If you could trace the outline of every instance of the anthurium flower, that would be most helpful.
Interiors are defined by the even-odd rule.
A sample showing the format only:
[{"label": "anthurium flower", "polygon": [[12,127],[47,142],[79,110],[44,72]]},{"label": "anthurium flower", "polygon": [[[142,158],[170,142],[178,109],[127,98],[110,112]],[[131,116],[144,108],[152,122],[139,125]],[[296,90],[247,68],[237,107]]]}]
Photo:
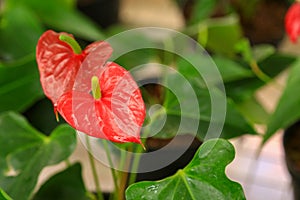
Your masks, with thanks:
[{"label": "anthurium flower", "polygon": [[285,16],[285,25],[286,31],[290,39],[293,43],[297,43],[297,39],[300,35],[300,2],[296,2],[292,4],[288,10]]},{"label": "anthurium flower", "polygon": [[[40,79],[43,90],[46,96],[52,101],[55,107],[59,97],[67,91],[71,90],[74,84],[75,78],[82,63],[88,54],[92,51],[96,49],[102,53],[103,58],[99,57],[98,60],[98,65],[94,66],[97,67],[103,65],[110,56],[112,52],[112,48],[107,43],[101,42],[97,42],[93,43],[86,48],[82,52],[81,49],[76,42],[73,46],[62,40],[63,37],[71,39],[70,38],[74,39],[72,35],[65,33],[57,33],[51,30],[48,30],[41,36],[38,42],[36,50],[36,58],[40,73]],[[101,48],[95,48],[99,46],[104,46]]]},{"label": "anthurium flower", "polygon": [[59,33],[49,30],[42,35],[38,42],[36,53],[37,61],[40,73],[40,79],[45,95],[53,102],[54,107],[69,124],[74,128],[91,136],[110,140],[114,142],[130,142],[141,143],[139,133],[145,117],[145,106],[139,89],[129,72],[117,64],[112,62],[107,62],[107,59],[111,56],[112,50],[111,46],[105,42],[94,42],[82,51],[72,35],[65,33]]}]

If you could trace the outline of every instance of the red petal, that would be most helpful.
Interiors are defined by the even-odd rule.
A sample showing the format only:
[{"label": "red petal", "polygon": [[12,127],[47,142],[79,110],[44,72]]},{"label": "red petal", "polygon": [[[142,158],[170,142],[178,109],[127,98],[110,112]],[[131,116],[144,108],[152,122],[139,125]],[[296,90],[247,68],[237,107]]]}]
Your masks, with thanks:
[{"label": "red petal", "polygon": [[297,41],[297,39],[300,35],[300,3],[298,2],[297,2],[293,4],[292,5],[287,12],[285,18],[285,23],[286,31],[289,36],[291,41],[294,43],[298,42]]},{"label": "red petal", "polygon": [[[71,47],[66,43],[60,40],[59,37],[62,33],[61,33],[57,33],[51,30],[47,30],[39,39],[36,50],[36,57],[40,73],[40,80],[45,94],[53,103],[55,105],[60,96],[75,87],[79,91],[86,91],[90,89],[90,80],[97,70],[103,66],[112,53],[112,49],[108,43],[104,42],[95,42],[87,46],[80,55],[74,53]],[[78,85],[74,86],[75,78]],[[65,33],[62,34],[66,34],[72,37],[72,35]]]},{"label": "red petal", "polygon": [[103,69],[106,62],[109,58],[111,55],[113,51],[112,47],[106,42],[102,41],[98,42],[96,42],[89,45],[83,52],[87,55],[84,60],[78,72],[73,89],[77,91],[88,92],[91,88],[91,77],[97,74],[100,74]]},{"label": "red petal", "polygon": [[[67,91],[71,90],[73,86],[75,77],[80,66],[81,62],[82,56],[74,54],[70,46],[64,42],[58,39],[60,34],[55,32],[51,30],[48,30],[41,36],[38,42],[36,50],[36,58],[39,69],[40,75],[40,80],[45,94],[48,98],[52,100],[53,104],[55,105],[59,97]],[[73,37],[72,35],[69,36]]]},{"label": "red petal", "polygon": [[145,116],[145,108],[141,94],[135,82],[127,71],[115,63],[110,63],[104,66],[102,72],[99,77],[102,98],[96,101],[90,94],[77,91],[67,93],[59,99],[57,109],[67,122],[73,126],[76,129],[94,137],[102,138],[117,142],[130,142],[141,143],[139,135]]},{"label": "red petal", "polygon": [[104,138],[105,136],[99,126],[100,121],[97,115],[95,102],[92,96],[88,94],[80,92],[70,91],[65,94],[59,99],[57,109],[62,116],[72,127],[89,135],[100,138]]},{"label": "red petal", "polygon": [[127,71],[116,63],[111,62],[106,65],[105,70],[102,74],[100,79],[100,83],[102,95],[102,100],[106,105],[108,107],[122,119],[124,118],[133,117],[127,120],[133,120],[138,126],[142,126],[145,116],[145,108],[141,93],[136,83],[128,71]]}]

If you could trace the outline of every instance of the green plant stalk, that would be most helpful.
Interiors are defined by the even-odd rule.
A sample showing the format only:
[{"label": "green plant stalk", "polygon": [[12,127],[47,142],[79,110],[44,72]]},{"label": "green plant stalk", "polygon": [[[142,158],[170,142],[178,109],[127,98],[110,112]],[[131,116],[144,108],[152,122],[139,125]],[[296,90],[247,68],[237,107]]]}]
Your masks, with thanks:
[{"label": "green plant stalk", "polygon": [[[133,184],[136,180],[137,173],[135,173],[137,171],[140,161],[141,157],[141,153],[145,151],[145,149],[143,146],[139,145],[140,146],[137,146],[133,160],[131,171],[132,173],[130,173],[128,184],[129,185]],[[164,45],[167,50],[168,46],[169,48],[174,49],[173,41],[172,40],[168,40],[164,42]],[[153,120],[155,120],[160,114],[164,112],[164,110],[163,109],[159,109],[154,115],[152,119]],[[146,129],[145,128],[144,134],[144,138],[142,141],[143,144],[145,144],[148,134],[150,131]],[[163,61],[167,61],[169,57],[168,56],[167,54],[164,54],[165,58],[164,56]],[[167,72],[165,69],[162,73],[164,78]]]},{"label": "green plant stalk", "polygon": [[[261,70],[258,65],[256,61],[254,60],[252,60],[249,64],[251,69],[258,78],[265,83],[267,83],[273,80],[272,79],[271,77],[270,77]],[[273,81],[273,83],[279,91],[283,90],[284,86],[275,81]]]},{"label": "green plant stalk", "polygon": [[119,200],[124,200],[125,198],[125,191],[127,186],[128,172],[121,172],[119,173],[121,178],[120,180],[119,195],[118,193]]},{"label": "green plant stalk", "polygon": [[130,158],[128,157],[126,152],[125,151],[121,151],[121,155],[119,169],[120,169],[119,173],[120,181],[120,192],[124,193],[123,194],[122,196],[124,196],[125,191],[127,184],[128,175],[128,171],[129,167],[127,165],[125,169],[125,166],[126,162],[128,165],[130,162]]},{"label": "green plant stalk", "polygon": [[104,147],[104,149],[106,153],[107,158],[109,163],[111,172],[113,177],[114,187],[115,187],[115,191],[119,191],[118,180],[116,173],[116,171],[113,166],[113,162],[112,161],[110,152],[107,141],[106,140],[102,140],[102,143]]},{"label": "green plant stalk", "polygon": [[[134,155],[131,171],[134,173],[130,173],[128,184],[129,185],[133,184],[134,182],[135,184],[137,174],[136,172],[138,168],[140,162],[141,156],[141,154],[144,150],[142,146],[140,145],[139,144],[136,148],[135,155]],[[147,140],[145,139],[141,141],[144,143]]]},{"label": "green plant stalk", "polygon": [[[136,173],[139,166],[140,161],[142,153],[143,152],[146,150],[144,146],[138,145],[136,148],[135,154],[133,158],[133,161],[131,171],[129,178],[128,185],[135,183],[136,179],[137,173]],[[173,40],[167,39],[169,40],[164,41],[164,45],[165,49],[174,49],[174,47]],[[164,58],[162,59],[162,63],[170,62],[173,61],[174,58],[173,54],[169,56],[166,52],[164,55]],[[150,132],[150,130],[149,129],[145,129],[142,141],[143,144],[145,144],[147,137]],[[152,119],[153,120],[155,120],[160,114],[164,112],[164,109],[159,109],[154,115]],[[167,72],[165,69],[162,73],[164,78]]]},{"label": "green plant stalk", "polygon": [[259,79],[266,83],[270,81],[271,80],[273,80],[261,70],[257,64],[258,63],[254,60],[251,60],[249,64],[252,70]]},{"label": "green plant stalk", "polygon": [[121,151],[120,161],[119,165],[119,169],[121,169],[120,173],[123,171],[127,170],[127,167],[125,170],[126,159],[127,161],[127,156],[125,155],[127,155],[125,151]]},{"label": "green plant stalk", "polygon": [[90,153],[91,149],[90,141],[88,135],[85,135],[86,140],[87,144],[88,152],[89,161],[90,163],[93,176],[95,185],[96,186],[97,200],[99,199],[100,200],[104,200],[104,198],[103,194],[101,190],[100,184],[98,176],[95,165],[94,159],[92,154]]},{"label": "green plant stalk", "polygon": [[[129,185],[133,184],[136,180],[137,173],[134,173],[137,171],[140,161],[141,157],[141,153],[145,150],[142,145],[138,145],[136,148],[135,154],[134,156],[131,171],[134,172],[130,174],[128,185]],[[156,120],[160,115],[160,114],[164,112],[164,109],[162,108],[155,113],[152,119],[152,120]],[[145,143],[148,135],[148,133],[150,133],[149,129],[145,129],[144,134],[144,140],[143,138],[142,143]]]}]

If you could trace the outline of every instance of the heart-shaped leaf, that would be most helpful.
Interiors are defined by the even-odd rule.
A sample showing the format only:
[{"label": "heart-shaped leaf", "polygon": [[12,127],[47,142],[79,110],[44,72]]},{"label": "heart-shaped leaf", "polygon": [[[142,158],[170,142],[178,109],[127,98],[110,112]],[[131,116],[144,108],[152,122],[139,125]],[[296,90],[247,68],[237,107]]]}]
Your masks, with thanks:
[{"label": "heart-shaped leaf", "polygon": [[56,128],[49,138],[32,128],[24,118],[16,113],[12,112],[9,112],[0,114],[0,144],[1,148],[0,155],[0,187],[4,189],[13,199],[29,199],[35,187],[40,172],[45,166],[59,163],[68,157],[74,150],[76,143],[75,131],[70,127],[66,125],[62,125]]},{"label": "heart-shaped leaf", "polygon": [[223,139],[213,139],[202,144],[192,160],[184,169],[180,170],[174,175],[159,181],[146,181],[133,184],[126,191],[126,200],[144,199],[147,200],[158,200],[162,199],[167,200],[183,199],[188,200],[233,200],[231,199],[240,200],[246,199],[245,198],[242,187],[237,183],[232,181],[226,177],[225,168],[234,158],[234,148],[229,142]]},{"label": "heart-shaped leaf", "polygon": [[52,177],[43,185],[42,186],[34,197],[33,199],[36,200],[43,200],[64,199],[85,200],[90,199],[86,196],[87,192],[84,185],[81,174],[81,165],[78,163],[73,165],[61,172],[57,174]]}]

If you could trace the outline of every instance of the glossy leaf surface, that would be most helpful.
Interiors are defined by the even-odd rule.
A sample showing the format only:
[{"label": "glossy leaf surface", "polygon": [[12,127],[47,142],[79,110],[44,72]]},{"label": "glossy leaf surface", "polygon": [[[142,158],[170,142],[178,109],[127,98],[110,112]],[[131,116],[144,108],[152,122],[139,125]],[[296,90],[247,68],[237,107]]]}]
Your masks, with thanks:
[{"label": "glossy leaf surface", "polygon": [[[226,93],[226,95],[232,99],[237,103],[249,100],[256,90],[263,86],[265,83],[255,76],[256,77],[251,77],[240,80],[232,81],[234,82],[225,83]],[[258,65],[262,71],[270,77],[273,78],[280,74],[282,72],[295,62],[295,57],[293,56],[279,53],[275,53],[271,55],[267,57],[266,57],[258,62]]]},{"label": "glossy leaf surface", "polygon": [[[224,93],[217,88],[219,82],[215,81],[216,87],[208,89],[199,73],[191,66],[187,65],[183,62],[178,65],[179,71],[191,85],[191,90],[183,89],[179,89],[176,95],[170,90],[166,90],[165,98],[163,104],[166,113],[161,113],[162,115],[158,115],[158,120],[161,120],[164,114],[166,114],[166,122],[164,126],[155,137],[166,138],[174,137],[178,132],[179,125],[182,125],[182,119],[185,120],[184,128],[180,130],[181,135],[189,133],[196,134],[200,139],[204,139],[210,126],[221,128],[222,134],[220,133],[222,138],[230,138],[246,134],[256,134],[256,133],[252,126],[240,112],[236,104],[230,99],[226,97]],[[183,86],[186,82],[177,75],[169,74],[165,81],[166,81],[167,85],[178,85]],[[227,76],[225,71],[222,75],[228,78],[227,80],[238,79],[249,75],[249,71],[241,69],[236,71],[235,66],[231,70],[238,72],[232,76]],[[158,125],[154,123],[150,123],[152,130],[157,130]],[[215,135],[216,131],[207,136],[211,138],[219,137],[220,135]],[[198,126],[197,130],[193,130],[189,127],[193,127]],[[183,110],[183,106],[184,105],[188,108]],[[199,113],[196,112],[196,108],[199,108]],[[190,96],[193,92],[195,96]],[[195,99],[195,101],[191,101],[191,99]],[[211,111],[213,107],[214,112]],[[178,99],[179,96],[182,99]]]},{"label": "glossy leaf surface", "polygon": [[8,63],[0,63],[0,112],[11,110],[18,111],[24,111],[36,101],[44,96],[42,89],[39,82],[39,77],[34,55],[32,55],[16,61]]},{"label": "glossy leaf surface", "polygon": [[0,155],[0,187],[10,195],[14,199],[29,199],[31,196],[38,179],[39,174],[43,168],[49,165],[57,164],[67,158],[74,150],[76,143],[76,139],[74,131],[72,128],[66,125],[62,125],[55,129],[49,137],[47,137],[32,128],[24,118],[16,113],[12,112],[7,112],[0,115],[0,144],[1,148]]},{"label": "glossy leaf surface", "polygon": [[[42,26],[39,20],[34,13],[29,9],[21,5],[17,5],[9,9],[5,10],[0,14],[1,18],[0,35],[0,62],[6,62],[18,60],[30,55],[34,54],[36,43],[40,35],[42,34],[43,30]],[[23,31],[16,31],[21,30]]]},{"label": "glossy leaf surface", "polygon": [[47,182],[43,184],[33,199],[36,200],[43,200],[64,199],[85,200],[89,199],[87,196],[87,192],[84,185],[81,174],[82,170],[81,166],[78,162],[63,171],[51,177]]},{"label": "glossy leaf surface", "polygon": [[231,199],[240,200],[245,199],[241,185],[228,179],[225,173],[225,168],[234,158],[234,154],[235,154],[233,146],[227,141],[223,139],[212,139],[202,144],[192,160],[184,169],[180,170],[174,175],[159,181],[149,181],[139,182],[132,185],[126,190],[126,199],[129,200],[141,199],[150,200],[161,200],[159,199],[172,200],[182,199],[189,200],[233,200]]},{"label": "glossy leaf surface", "polygon": [[[226,104],[226,108],[225,112],[222,108],[215,107],[215,113],[213,119],[211,110],[212,106],[211,101],[211,97],[207,89],[198,89],[196,92],[198,100],[198,105],[200,109],[200,115],[199,126],[197,132],[197,137],[202,140],[206,137],[213,138],[218,137],[227,138],[225,139],[236,137],[245,134],[256,134],[256,132],[251,125],[247,120],[239,111],[236,105],[230,99],[226,99],[227,102],[222,102]],[[155,137],[160,137],[164,138],[173,137],[177,130],[182,118],[187,118],[190,123],[194,123],[197,118],[194,116],[187,113],[181,111],[178,103],[175,102],[178,102],[173,94],[169,94],[169,97],[165,100],[173,103],[168,105],[166,111],[168,119],[167,120],[166,125],[159,134],[155,135]],[[223,121],[224,123],[222,130],[221,135],[206,135],[208,130],[209,126],[214,126],[218,127]],[[212,91],[217,98],[224,98],[222,93],[216,89],[217,90]],[[189,130],[190,125],[186,123],[186,132],[181,132],[185,134],[190,133]],[[217,112],[220,115],[216,115]],[[224,112],[221,114],[219,113]]]}]

